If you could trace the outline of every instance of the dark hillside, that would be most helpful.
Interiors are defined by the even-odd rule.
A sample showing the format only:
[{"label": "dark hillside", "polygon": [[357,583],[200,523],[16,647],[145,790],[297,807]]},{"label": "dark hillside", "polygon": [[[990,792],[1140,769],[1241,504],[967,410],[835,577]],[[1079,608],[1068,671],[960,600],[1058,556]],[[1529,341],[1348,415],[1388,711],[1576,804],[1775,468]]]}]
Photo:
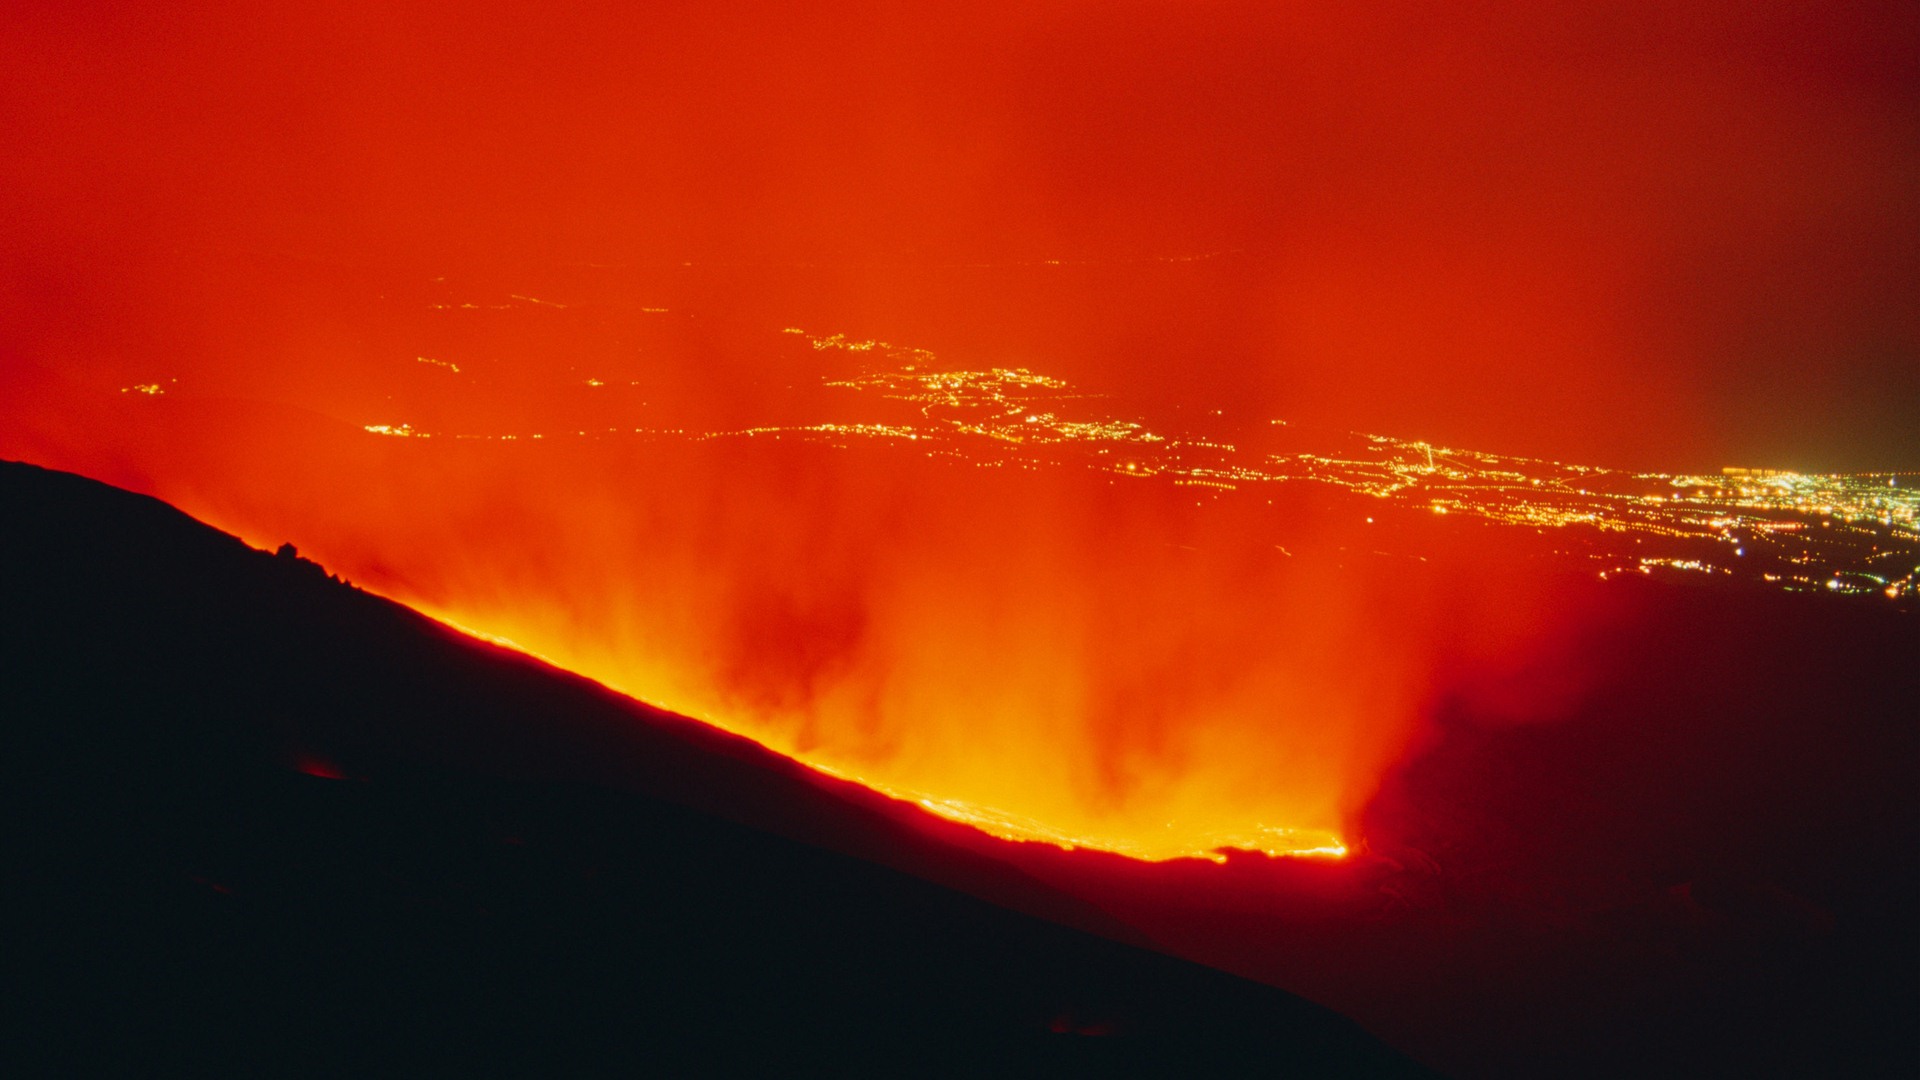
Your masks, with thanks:
[{"label": "dark hillside", "polygon": [[266,1066],[274,1071],[499,1070],[545,1074],[668,1066],[675,1072],[1176,1074],[1287,1071],[1287,1075],[1419,1075],[1419,1070],[1337,1015],[1276,990],[1020,913],[839,852],[870,854],[1005,903],[1125,937],[1118,923],[988,859],[944,846],[886,801],[815,779],[759,748],[474,641],[337,581],[296,555],[259,553],[156,502],[62,473],[0,465],[0,701],[10,802],[5,988],[10,1057],[144,1073]]}]

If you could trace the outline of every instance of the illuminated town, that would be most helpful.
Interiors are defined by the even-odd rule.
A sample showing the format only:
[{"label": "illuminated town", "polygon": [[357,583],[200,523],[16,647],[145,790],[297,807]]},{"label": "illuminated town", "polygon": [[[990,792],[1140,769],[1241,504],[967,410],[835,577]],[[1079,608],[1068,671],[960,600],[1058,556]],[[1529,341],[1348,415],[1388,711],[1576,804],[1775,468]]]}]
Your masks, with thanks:
[{"label": "illuminated town", "polygon": [[[991,468],[1089,470],[1125,480],[1173,485],[1200,504],[1311,489],[1350,500],[1339,504],[1389,535],[1394,516],[1427,515],[1503,525],[1549,539],[1551,556],[1605,579],[1636,575],[1679,581],[1719,581],[1852,597],[1912,610],[1920,593],[1920,472],[1820,475],[1733,466],[1711,475],[1639,473],[1447,447],[1384,435],[1304,429],[1271,419],[1255,437],[1229,441],[1189,432],[1155,431],[1140,420],[1107,414],[1111,401],[1023,367],[951,368],[928,350],[787,328],[787,340],[859,365],[857,372],[820,377],[816,387],[869,410],[871,419],[773,423],[739,427],[645,426],[501,433],[429,432],[400,421],[364,425],[369,433],[396,437],[504,440],[614,437],[704,442],[741,439],[801,440],[841,447],[887,442],[954,463]],[[421,357],[417,362],[459,372],[451,362]],[[591,388],[607,384],[592,376],[579,382]],[[1422,558],[1416,549],[1391,554]]]}]

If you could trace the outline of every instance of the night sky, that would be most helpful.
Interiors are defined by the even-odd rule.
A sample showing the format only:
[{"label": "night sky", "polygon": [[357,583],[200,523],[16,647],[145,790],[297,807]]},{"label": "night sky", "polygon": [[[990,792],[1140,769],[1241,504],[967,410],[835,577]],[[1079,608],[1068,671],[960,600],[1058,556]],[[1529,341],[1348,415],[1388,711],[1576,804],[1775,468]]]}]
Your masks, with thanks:
[{"label": "night sky", "polygon": [[[1458,1075],[1899,1074],[1914,1008],[1913,608],[1920,589],[1920,5],[1910,0],[1297,3],[1148,0],[270,4],[11,4],[0,15],[0,441],[5,617],[19,656],[0,688],[53,752],[4,755],[31,796],[24,994],[53,1019],[38,1036],[118,1053],[231,1041],[358,1052],[348,1014],[445,1051],[416,1008],[555,1059],[692,1031],[799,1031],[820,1016],[922,1048],[901,963],[937,995],[1027,1001],[1032,939],[1002,911],[939,916],[986,937],[948,936],[899,890],[648,807],[656,795],[1004,901],[999,868],[1130,936],[1318,1001]],[[635,791],[643,844],[597,802],[556,797],[559,760]],[[387,600],[714,729],[648,712],[387,606]],[[535,999],[606,1021],[610,1044],[514,1013]],[[1244,1036],[1287,1029],[1227,1012],[1169,981],[1171,999]],[[684,994],[680,970],[754,991],[745,1011]],[[1084,994],[1019,1022],[1095,1035]],[[698,1020],[598,992],[612,971]],[[154,496],[238,542],[127,495],[32,465]],[[547,925],[568,927],[577,966],[554,963]],[[1721,474],[1724,466],[1872,476]],[[448,1039],[497,1068],[488,1040]]]},{"label": "night sky", "polygon": [[[849,330],[961,353],[1006,355],[1164,402],[1235,402],[1261,413],[1513,453],[1628,467],[1683,469],[1737,464],[1845,471],[1920,465],[1920,10],[1910,3],[1384,3],[1362,13],[1307,4],[1166,2],[973,4],[945,13],[912,3],[570,5],[436,4],[248,5],[19,5],[0,22],[0,189],[0,353],[79,373],[124,343],[115,322],[163,323],[183,349],[220,333],[218,274],[194,282],[196,259],[272,255],[424,276],[454,272],[505,280],[574,262],[782,267],[794,306],[834,312]],[[943,267],[1067,262],[1057,289],[1014,283],[955,290]],[[764,302],[771,272],[739,277],[742,303]]]}]

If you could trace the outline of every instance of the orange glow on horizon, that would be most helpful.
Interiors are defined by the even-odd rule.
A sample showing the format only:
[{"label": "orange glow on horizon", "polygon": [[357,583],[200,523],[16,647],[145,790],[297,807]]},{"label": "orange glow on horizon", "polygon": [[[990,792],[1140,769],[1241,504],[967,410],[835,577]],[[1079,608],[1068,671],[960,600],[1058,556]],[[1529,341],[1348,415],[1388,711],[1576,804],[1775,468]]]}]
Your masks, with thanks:
[{"label": "orange glow on horizon", "polygon": [[[29,92],[0,112],[0,186],[19,207],[0,221],[0,453],[146,492],[268,549],[288,540],[338,575],[461,628],[994,835],[1158,858],[1216,857],[1220,848],[1339,857],[1382,778],[1461,699],[1536,718],[1580,693],[1580,671],[1553,651],[1591,617],[1560,579],[1747,578],[1900,608],[1915,601],[1915,499],[1813,468],[1914,469],[1916,150],[1911,4],[1847,0],[1844,16],[1725,1],[1621,8],[1502,1],[1466,20],[1431,5],[1091,4],[669,6],[544,8],[403,1],[373,5],[50,5],[0,17],[0,58]],[[1691,476],[1733,460],[1810,471]]]},{"label": "orange glow on horizon", "polygon": [[[1006,369],[939,376],[944,407],[825,382],[829,394],[858,394],[901,420],[751,426],[731,438],[700,434],[462,440],[408,422],[262,426],[255,405],[184,393],[142,400],[146,413],[84,391],[18,427],[5,452],[143,488],[266,549],[288,538],[328,569],[460,629],[748,738],[805,764],[1002,838],[1116,852],[1144,859],[1221,858],[1221,849],[1336,858],[1348,851],[1346,823],[1420,719],[1423,665],[1447,600],[1426,583],[1360,575],[1275,550],[1272,528],[1323,532],[1322,523],[1277,521],[1270,503],[1228,484],[1192,489],[1171,455],[1228,453],[1225,442],[1174,440],[1136,423],[1097,419],[1104,406],[1045,376]],[[1163,456],[1090,469],[1045,454],[1103,456],[1110,445]],[[1003,423],[1030,433],[1018,445],[993,437]],[[1003,400],[1007,386],[1060,398]],[[81,423],[76,440],[48,421],[61,416]]]},{"label": "orange glow on horizon", "polygon": [[[839,768],[823,758],[762,743],[772,750],[828,776],[861,785],[901,802],[913,804],[933,815],[969,826],[1002,840],[1049,844],[1069,851],[1082,848],[1104,851],[1146,861],[1198,858],[1225,863],[1227,850],[1258,852],[1273,857],[1344,858],[1351,852],[1348,844],[1332,832],[1264,827],[1230,833],[1175,830],[1170,822],[1165,833],[1158,836],[1079,835],[1064,832],[1038,822],[955,799],[895,788],[884,782]],[[441,612],[424,612],[456,631],[561,667],[566,666],[530,650],[511,638],[474,629]],[[602,682],[611,689],[638,697],[617,684]],[[705,717],[695,717],[725,729],[726,725]]]},{"label": "orange glow on horizon", "polygon": [[[1770,473],[1764,483],[1614,471],[1273,422],[1224,429],[1216,409],[1182,432],[1126,417],[1119,401],[1027,367],[952,364],[929,350],[790,330],[731,339],[760,358],[730,385],[697,382],[666,349],[583,384],[554,360],[463,369],[457,395],[415,353],[366,374],[372,389],[412,390],[406,403],[334,421],[194,389],[136,396],[43,376],[16,381],[17,421],[0,451],[146,490],[265,549],[289,538],[331,570],[460,630],[745,737],[793,760],[997,837],[1160,860],[1244,852],[1338,858],[1349,853],[1352,818],[1436,709],[1492,679],[1499,715],[1548,716],[1578,685],[1578,672],[1531,675],[1538,651],[1585,614],[1545,582],[1578,571],[1604,580],[1618,569],[1759,577],[1795,589],[1817,557],[1824,592],[1880,592],[1896,603],[1919,570],[1902,561],[1920,538],[1920,497],[1887,478]],[[627,385],[614,406],[651,422],[607,427],[579,395]],[[1821,547],[1797,549],[1792,518],[1813,513]],[[684,380],[670,409],[652,400],[663,372]]]}]

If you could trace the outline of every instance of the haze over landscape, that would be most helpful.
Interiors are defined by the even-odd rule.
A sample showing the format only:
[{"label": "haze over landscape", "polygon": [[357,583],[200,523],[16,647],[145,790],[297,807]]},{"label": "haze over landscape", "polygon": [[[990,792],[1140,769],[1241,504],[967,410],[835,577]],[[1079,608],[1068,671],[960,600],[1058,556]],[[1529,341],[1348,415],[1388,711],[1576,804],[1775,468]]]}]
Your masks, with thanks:
[{"label": "haze over landscape", "polygon": [[[538,271],[569,261],[714,268],[706,314],[752,307],[833,331],[1027,365],[1046,356],[1074,383],[1110,382],[1203,408],[1238,400],[1274,416],[1559,460],[1686,472],[1739,464],[1813,471],[1913,467],[1914,383],[1914,14],[1900,2],[1756,8],[1712,1],[1685,4],[1481,5],[1466,13],[1410,2],[1331,12],[1262,4],[1008,4],[945,14],[886,3],[660,5],[639,16],[589,5],[540,15],[501,5],[160,5],[109,11],[63,5],[9,15],[9,134],[33,152],[9,156],[7,325],[18,345],[69,343],[70,362],[94,366],[163,335],[207,353],[232,342],[222,276],[194,270],[204,247],[441,273],[481,270],[530,288]],[[923,268],[1073,262],[1132,267],[1237,250],[1263,256],[1250,270],[1165,287],[1149,273],[1045,284],[1026,274],[980,297]],[[288,325],[251,343],[252,362],[319,347],[310,326]],[[120,313],[112,339],[92,313]]]},{"label": "haze over landscape", "polygon": [[[1822,892],[1814,827],[1871,819],[1880,779],[1851,792],[1821,757],[1785,827],[1758,810],[1803,729],[1843,723],[1824,752],[1908,744],[1912,674],[1878,659],[1910,636],[1920,583],[1920,11],[1897,4],[1381,4],[1358,10],[1228,2],[924,5],[834,1],[813,5],[292,5],[59,6],[0,15],[0,191],[0,458],[69,471],[158,498],[265,551],[285,545],[360,587],[993,838],[1037,842],[1012,860],[1182,954],[1364,1013],[1391,995],[1311,953],[1293,922],[1191,915],[1188,870],[1272,873],[1218,891],[1256,909],[1312,875],[1259,855],[1348,863],[1368,913],[1329,940],[1383,952],[1363,921],[1418,920],[1429,961],[1500,921],[1461,896],[1586,943],[1691,882],[1737,880],[1798,934],[1874,890]],[[1562,866],[1586,811],[1620,799],[1619,859],[1585,877]],[[1384,1004],[1375,1019],[1472,1073],[1488,1062]],[[1056,868],[1057,848],[1166,862],[1151,879]],[[1751,749],[1750,772],[1716,773],[1728,732]],[[1729,839],[1781,831],[1777,855]],[[1586,757],[1540,749],[1592,737]]]},{"label": "haze over landscape", "polygon": [[[328,300],[326,281],[264,266],[232,296],[299,296],[362,336],[335,359],[263,374],[159,367],[120,388],[23,379],[11,453],[146,488],[271,548],[286,537],[351,579],[659,703],[1005,835],[1166,857],[1226,848],[1333,851],[1424,715],[1484,669],[1522,669],[1584,617],[1552,583],[1633,574],[1843,594],[1906,610],[1920,569],[1920,472],[1847,476],[1646,474],[1498,455],[1214,409],[1155,408],[1124,386],[1095,393],[1039,370],[960,363],[914,345],[720,321],[628,299],[630,273],[576,270],[571,291],[474,293],[440,280]],[[1506,708],[1546,713],[1565,705],[1552,694]],[[285,406],[261,400],[259,381],[278,383]],[[338,397],[362,411],[332,419]]]}]

